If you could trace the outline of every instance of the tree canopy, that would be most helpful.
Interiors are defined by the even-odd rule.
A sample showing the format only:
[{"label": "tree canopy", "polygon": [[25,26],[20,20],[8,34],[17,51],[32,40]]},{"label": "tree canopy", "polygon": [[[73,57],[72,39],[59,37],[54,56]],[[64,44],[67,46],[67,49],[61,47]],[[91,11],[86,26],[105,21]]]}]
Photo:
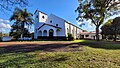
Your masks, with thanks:
[{"label": "tree canopy", "polygon": [[101,28],[102,32],[101,33],[103,37],[103,39],[106,39],[107,36],[112,35],[113,35],[113,32],[111,28],[111,25],[113,21],[113,19],[111,19],[107,21]]},{"label": "tree canopy", "polygon": [[28,13],[27,9],[21,10],[23,9],[16,8],[14,11],[13,15],[10,17],[10,21],[15,20],[16,22],[14,23],[18,23],[15,25],[19,25],[20,28],[22,32],[21,35],[21,37],[25,37],[23,36],[25,31],[24,32],[25,25],[28,25],[28,27],[33,24],[33,20],[32,16],[33,16],[29,11]]},{"label": "tree canopy", "polygon": [[[10,36],[11,36],[16,39],[21,37],[22,32],[21,28],[20,23],[17,22],[13,22],[15,23],[11,26],[12,28],[10,32]],[[28,37],[30,33],[29,32],[27,28],[24,28],[24,34],[25,38],[27,35]]]},{"label": "tree canopy", "polygon": [[20,24],[17,22],[13,22],[15,23],[11,26],[12,28],[10,32],[10,36],[11,36],[17,39],[18,37],[19,39],[22,33]]},{"label": "tree canopy", "polygon": [[79,4],[78,9],[77,7],[76,12],[78,12],[78,16],[77,19],[78,21],[82,21],[83,22],[85,20],[89,20],[89,18],[92,22],[90,23],[93,23],[96,27],[96,39],[99,40],[99,28],[101,25],[102,23],[103,25],[104,20],[110,16],[111,16],[118,13],[119,11],[120,5],[120,1],[118,0],[78,0]]},{"label": "tree canopy", "polygon": [[112,20],[111,18],[108,22],[107,22],[101,27],[102,33],[102,35],[107,36],[112,35],[110,36],[114,36],[114,41],[116,41],[118,35],[120,35],[120,26],[119,28],[120,24],[120,17],[116,17],[116,18]]}]

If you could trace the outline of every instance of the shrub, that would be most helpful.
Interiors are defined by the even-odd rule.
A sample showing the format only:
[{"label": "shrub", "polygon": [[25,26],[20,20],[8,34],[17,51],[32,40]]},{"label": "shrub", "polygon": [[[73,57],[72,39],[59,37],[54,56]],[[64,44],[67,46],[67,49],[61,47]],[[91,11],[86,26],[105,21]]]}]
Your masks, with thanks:
[{"label": "shrub", "polygon": [[73,41],[74,40],[74,36],[72,34],[68,33],[68,39],[69,41]]}]

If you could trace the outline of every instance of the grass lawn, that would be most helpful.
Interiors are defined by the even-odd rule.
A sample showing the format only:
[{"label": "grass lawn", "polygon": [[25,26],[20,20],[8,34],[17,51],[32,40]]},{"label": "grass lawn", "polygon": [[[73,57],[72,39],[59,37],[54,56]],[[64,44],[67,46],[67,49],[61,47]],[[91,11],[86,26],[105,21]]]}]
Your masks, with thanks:
[{"label": "grass lawn", "polygon": [[[45,47],[45,45],[40,45],[44,47],[39,48],[41,47],[36,42],[32,43],[27,46],[25,46],[29,43],[23,42],[27,44],[16,44],[16,46],[12,46],[13,42],[10,44],[6,43],[4,44],[0,44],[0,68],[120,68],[120,43],[118,42],[109,42],[101,41],[99,42],[87,40],[76,40],[68,44],[68,42],[63,42],[65,41],[59,42],[54,42],[49,43],[45,42],[39,42],[39,44],[45,44],[50,46]],[[70,51],[67,49],[71,49],[69,47],[70,46],[73,45],[77,45],[81,47],[73,47],[72,49],[77,48],[81,50],[73,51],[75,50]],[[31,44],[36,44],[35,47]],[[61,46],[59,48],[55,46]],[[50,49],[55,49],[51,51]],[[50,44],[54,44],[54,46],[52,45]],[[62,44],[63,43],[65,44]],[[63,45],[65,46],[62,46]],[[50,48],[47,48],[48,47]]]}]

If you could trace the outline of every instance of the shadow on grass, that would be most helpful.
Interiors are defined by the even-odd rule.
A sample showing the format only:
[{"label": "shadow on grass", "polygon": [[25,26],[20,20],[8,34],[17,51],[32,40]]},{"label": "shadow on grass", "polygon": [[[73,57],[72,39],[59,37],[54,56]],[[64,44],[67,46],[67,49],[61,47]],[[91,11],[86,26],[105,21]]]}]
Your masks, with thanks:
[{"label": "shadow on grass", "polygon": [[[57,43],[45,44],[47,43],[43,44],[22,44],[12,45],[4,46],[0,46],[0,54],[11,53],[22,53],[33,52],[37,51],[50,52],[61,52],[60,50],[62,50],[62,52],[67,52],[71,51],[69,52],[78,51],[79,51],[79,47],[86,46],[88,46],[94,48],[99,48],[113,50],[120,49],[120,43],[118,42],[110,42],[102,41],[96,42],[98,41],[92,41],[92,42],[88,40],[86,41],[74,43]],[[72,50],[69,49],[73,48],[72,49]]]},{"label": "shadow on grass", "polygon": [[[10,57],[6,58],[8,56],[5,57],[7,60],[7,61],[0,63],[0,67],[3,68],[7,68],[11,67],[20,68],[22,65],[27,64],[31,64],[37,62],[32,60],[33,59],[30,59],[35,57],[35,55],[21,54],[23,55],[19,54],[21,55],[17,55],[17,57],[8,58]],[[11,55],[10,55],[9,56],[13,56]]]},{"label": "shadow on grass", "polygon": [[99,48],[112,50],[116,50],[120,49],[120,42],[116,42],[102,41],[96,41],[86,40],[82,42],[79,42],[80,45],[87,46],[94,48]]},{"label": "shadow on grass", "polygon": [[[37,58],[36,60],[36,55],[33,54],[33,55],[28,54],[24,53],[23,53],[21,54],[19,55],[21,56],[17,55],[17,57],[7,58],[7,56],[5,57],[7,60],[8,61],[0,62],[0,68],[10,68],[8,67],[13,68],[22,68],[26,66],[26,65],[30,65],[29,66],[28,68],[34,67],[37,68],[42,68],[40,67],[45,68],[46,68],[46,63],[51,62],[48,66],[55,65],[56,65],[57,62],[57,64],[65,61],[70,59],[69,56],[64,55],[60,55],[50,56],[52,55],[45,57],[43,57],[40,59]],[[8,55],[11,56],[13,55]]]},{"label": "shadow on grass", "polygon": [[49,62],[55,62],[53,61],[57,62],[61,62],[64,61],[69,60],[69,56],[63,55],[57,55],[55,56],[49,57],[40,59],[39,62],[42,62],[40,61],[44,62],[48,61]]}]

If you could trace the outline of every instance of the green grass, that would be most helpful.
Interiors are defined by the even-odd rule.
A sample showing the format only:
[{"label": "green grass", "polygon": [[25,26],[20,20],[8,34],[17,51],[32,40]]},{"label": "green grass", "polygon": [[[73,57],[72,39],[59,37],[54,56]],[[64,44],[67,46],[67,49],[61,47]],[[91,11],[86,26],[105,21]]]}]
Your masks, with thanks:
[{"label": "green grass", "polygon": [[[77,40],[73,41],[76,43],[80,43],[80,45],[85,45],[82,47],[82,51],[74,52],[48,52],[38,51],[32,52],[20,53],[22,52],[16,53],[6,53],[0,54],[0,68],[120,68],[120,45],[119,43],[107,42],[102,41],[100,42],[85,40]],[[0,48],[0,51],[5,49]]]}]

